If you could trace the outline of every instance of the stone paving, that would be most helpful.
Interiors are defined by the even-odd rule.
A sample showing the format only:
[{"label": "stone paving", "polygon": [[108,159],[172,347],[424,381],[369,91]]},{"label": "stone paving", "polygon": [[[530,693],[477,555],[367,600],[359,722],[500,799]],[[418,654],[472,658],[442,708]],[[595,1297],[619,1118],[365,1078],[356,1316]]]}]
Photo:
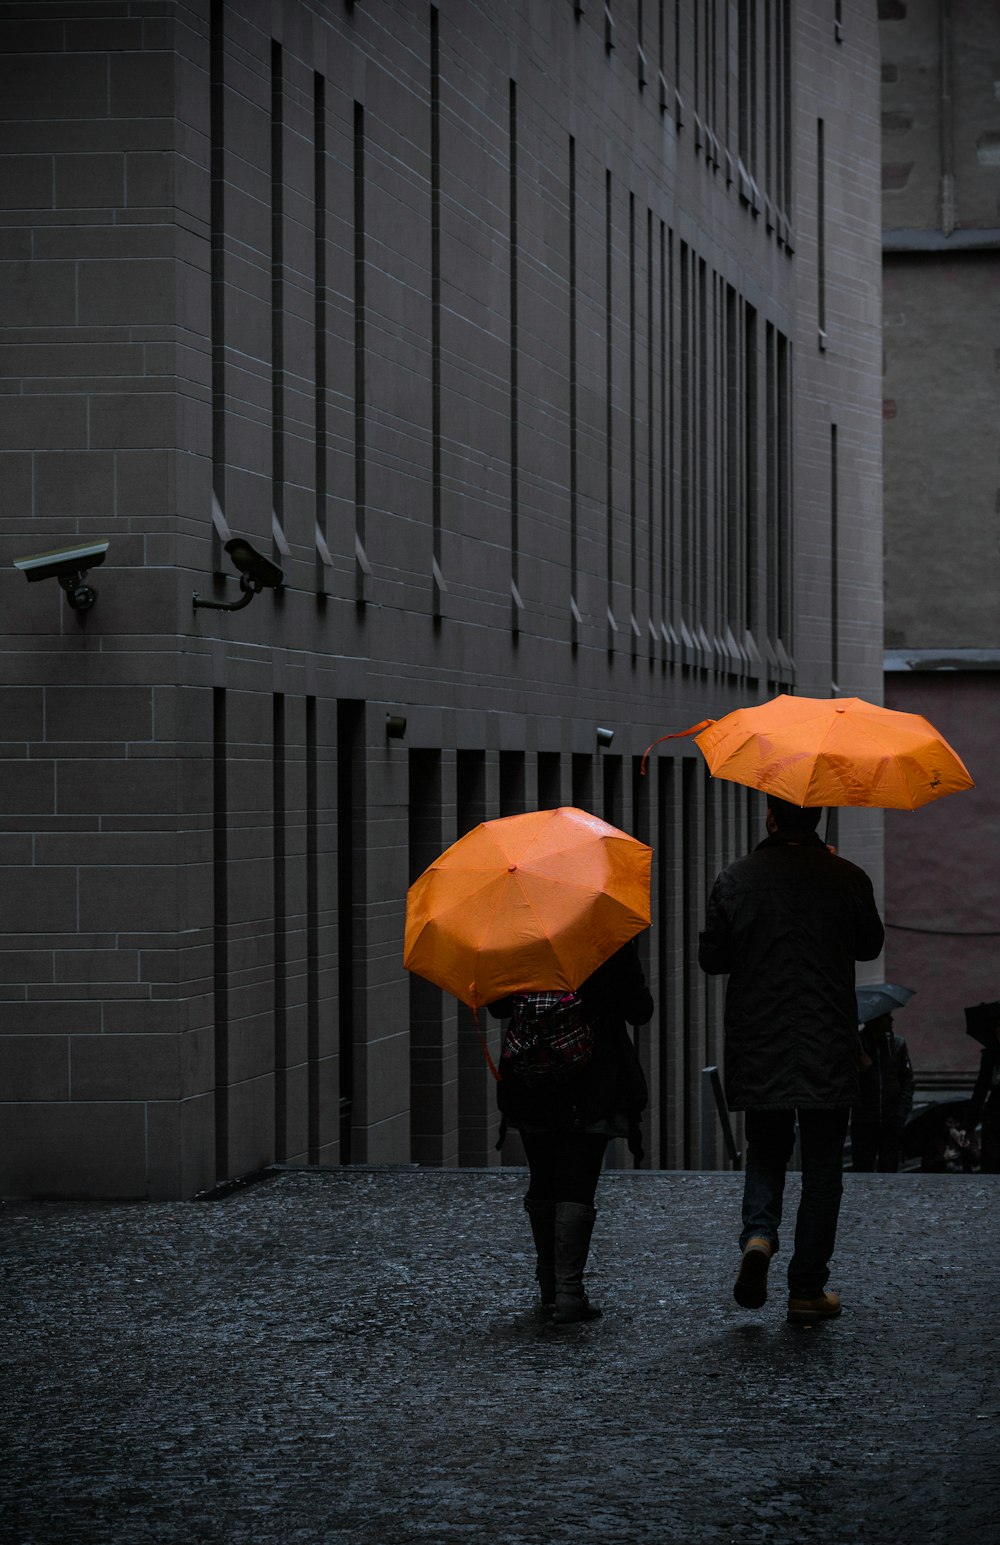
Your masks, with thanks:
[{"label": "stone paving", "polygon": [[545,1545],[562,1541],[774,1545],[923,1545],[1000,1542],[1000,1479],[995,1329],[1000,1180],[978,1175],[847,1176],[834,1280],[846,1303],[841,1320],[810,1330],[786,1324],[781,1254],[763,1311],[738,1311],[731,1297],[740,1182],[738,1174],[611,1171],[602,1179],[589,1285],[606,1317],[559,1330],[535,1320],[522,1170],[289,1169],[220,1200],[165,1204],[6,1203],[0,1210],[6,1449],[0,1472],[2,1545],[340,1545]]}]

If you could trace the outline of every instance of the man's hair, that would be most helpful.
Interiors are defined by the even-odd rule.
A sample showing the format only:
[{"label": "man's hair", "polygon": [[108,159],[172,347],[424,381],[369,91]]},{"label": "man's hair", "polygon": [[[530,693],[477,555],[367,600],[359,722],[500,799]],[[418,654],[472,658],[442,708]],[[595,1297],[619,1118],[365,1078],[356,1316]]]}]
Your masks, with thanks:
[{"label": "man's hair", "polygon": [[779,829],[795,829],[809,831],[816,831],[822,812],[822,807],[801,807],[773,795],[767,795],[767,804]]}]

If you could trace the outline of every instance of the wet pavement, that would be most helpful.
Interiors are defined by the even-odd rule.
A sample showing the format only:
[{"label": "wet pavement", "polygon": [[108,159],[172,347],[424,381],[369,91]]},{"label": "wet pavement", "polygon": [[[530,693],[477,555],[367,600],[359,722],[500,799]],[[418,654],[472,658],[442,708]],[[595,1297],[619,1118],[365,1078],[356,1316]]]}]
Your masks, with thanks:
[{"label": "wet pavement", "polygon": [[846,1305],[840,1320],[812,1329],[786,1323],[782,1252],[772,1268],[772,1297],[761,1312],[738,1311],[732,1299],[741,1176],[716,1173],[610,1172],[602,1178],[588,1288],[606,1314],[593,1324],[556,1329],[535,1320],[523,1171],[399,1169],[285,1170],[220,1200],[161,1204],[5,1203],[1,1208],[5,1456],[0,1471],[2,1545],[191,1545],[340,1545],[548,1545],[552,1542],[731,1542],[735,1545],[928,1545],[965,1538],[979,1545],[1000,1541],[1000,1475],[995,1331],[1000,1179],[976,1175],[848,1175],[833,1279]]}]

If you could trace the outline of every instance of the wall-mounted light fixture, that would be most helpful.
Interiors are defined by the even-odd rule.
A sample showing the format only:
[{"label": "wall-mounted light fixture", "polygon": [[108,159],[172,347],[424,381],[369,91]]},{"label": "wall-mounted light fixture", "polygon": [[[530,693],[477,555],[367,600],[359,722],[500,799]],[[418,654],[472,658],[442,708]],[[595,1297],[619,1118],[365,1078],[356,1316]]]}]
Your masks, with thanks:
[{"label": "wall-mounted light fixture", "polygon": [[612,744],[614,737],[614,730],[606,727],[598,727],[596,731],[596,737],[598,745],[606,748]]},{"label": "wall-mounted light fixture", "polygon": [[404,738],[408,721],[404,715],[388,713],[386,717],[386,735],[391,738]]},{"label": "wall-mounted light fixture", "polygon": [[24,573],[28,581],[32,583],[55,577],[66,593],[69,605],[75,610],[82,611],[90,609],[97,599],[97,591],[83,583],[87,570],[103,563],[109,547],[108,541],[83,544],[70,548],[55,550],[14,560],[14,566]]},{"label": "wall-mounted light fixture", "polygon": [[193,597],[193,607],[233,611],[244,608],[263,588],[280,589],[284,583],[283,571],[255,549],[245,539],[237,537],[225,542],[225,551],[229,553],[235,566],[240,572],[240,587],[243,593],[240,599],[231,603],[218,602],[202,598],[196,593]]}]

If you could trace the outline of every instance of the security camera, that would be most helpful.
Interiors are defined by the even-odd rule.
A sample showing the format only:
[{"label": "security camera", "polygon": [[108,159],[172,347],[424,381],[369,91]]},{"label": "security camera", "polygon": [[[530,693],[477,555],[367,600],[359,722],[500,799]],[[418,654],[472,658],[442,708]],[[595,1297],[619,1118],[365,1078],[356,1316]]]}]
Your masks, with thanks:
[{"label": "security camera", "polygon": [[284,579],[282,570],[257,551],[244,538],[233,538],[225,544],[225,549],[230,555],[235,565],[254,587],[256,592],[265,587],[277,589],[283,587]]},{"label": "security camera", "polygon": [[244,608],[264,588],[281,589],[285,583],[282,570],[260,553],[245,539],[236,536],[224,544],[240,574],[240,588],[243,593],[239,600],[231,603],[219,602],[204,599],[196,593],[193,597],[193,607],[232,611]]},{"label": "security camera", "polygon": [[33,583],[54,577],[66,593],[69,604],[74,610],[88,610],[97,599],[97,591],[82,582],[88,570],[103,563],[110,544],[104,541],[85,544],[70,548],[59,549],[14,560],[14,566],[24,573],[28,581]]}]

